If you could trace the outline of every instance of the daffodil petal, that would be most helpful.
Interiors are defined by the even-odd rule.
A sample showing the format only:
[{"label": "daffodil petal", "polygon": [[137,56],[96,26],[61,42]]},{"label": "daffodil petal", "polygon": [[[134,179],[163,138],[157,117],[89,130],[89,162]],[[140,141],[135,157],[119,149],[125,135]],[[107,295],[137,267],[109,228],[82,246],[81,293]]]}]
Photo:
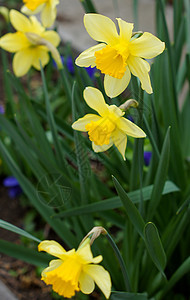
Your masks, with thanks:
[{"label": "daffodil petal", "polygon": [[126,134],[133,137],[138,138],[142,138],[146,137],[146,135],[144,131],[139,127],[132,122],[127,119],[123,117],[118,121],[117,127],[118,125],[118,128]]},{"label": "daffodil petal", "polygon": [[125,42],[129,42],[131,38],[134,25],[133,23],[129,23],[125,21],[120,18],[117,18],[118,23],[120,31],[120,35],[121,39]]},{"label": "daffodil petal", "polygon": [[99,113],[99,115],[103,116],[107,113],[108,109],[108,105],[106,104],[103,96],[100,90],[97,89],[92,87],[86,87],[84,91],[84,98],[88,106],[95,110]]},{"label": "daffodil petal", "polygon": [[83,67],[87,67],[92,66],[90,67],[95,67],[96,63],[94,62],[96,61],[95,52],[101,50],[106,47],[106,44],[102,43],[100,44],[98,44],[84,51],[76,58],[75,62],[77,66]]},{"label": "daffodil petal", "polygon": [[128,67],[126,67],[126,70],[124,75],[121,79],[115,78],[111,76],[107,75],[105,75],[104,82],[104,86],[106,94],[111,98],[117,97],[119,95],[126,89],[129,83],[131,78],[131,74]]},{"label": "daffodil petal", "polygon": [[118,149],[122,156],[124,160],[126,160],[125,156],[125,152],[127,144],[127,135],[121,130],[117,128],[114,132],[113,132],[111,137],[113,142]]},{"label": "daffodil petal", "polygon": [[130,51],[131,55],[148,59],[150,59],[158,55],[164,51],[165,47],[165,43],[152,34],[147,32],[146,31],[143,35],[138,38],[135,39],[130,42]]},{"label": "daffodil petal", "polygon": [[98,255],[98,256],[93,258],[91,261],[91,263],[97,264],[101,262],[103,259],[102,255]]},{"label": "daffodil petal", "polygon": [[10,12],[10,19],[11,23],[16,30],[21,32],[25,32],[29,31],[31,27],[31,23],[30,23],[29,19],[19,12],[13,9]]},{"label": "daffodil petal", "polygon": [[93,257],[90,246],[89,242],[88,244],[85,245],[85,246],[78,249],[77,252],[80,256],[82,258],[86,261],[91,261]]},{"label": "daffodil petal", "polygon": [[33,33],[37,33],[35,34],[41,35],[45,30],[45,29],[37,19],[35,16],[31,16],[29,17],[31,25],[30,31]]},{"label": "daffodil petal", "polygon": [[46,49],[45,51],[43,47],[38,47],[38,49],[35,49],[35,56],[33,60],[32,64],[35,69],[39,70],[41,69],[40,62],[43,68],[49,61],[49,55]]},{"label": "daffodil petal", "polygon": [[9,33],[3,36],[0,40],[0,47],[4,48],[3,49],[12,53],[16,52],[28,47],[30,44],[28,40],[24,34],[20,32],[17,32],[13,33]]},{"label": "daffodil petal", "polygon": [[85,117],[80,118],[72,124],[72,128],[76,130],[85,132],[87,131],[85,127],[88,124],[93,121],[95,122],[101,119],[101,117],[97,115],[93,114],[88,114],[84,116]]},{"label": "daffodil petal", "polygon": [[41,242],[38,246],[38,251],[44,251],[56,257],[63,259],[65,257],[66,251],[58,242],[51,240],[45,240]]},{"label": "daffodil petal", "polygon": [[28,9],[24,4],[21,8],[21,12],[27,15],[34,15],[38,13],[43,9],[44,5],[45,4],[42,4],[38,6],[35,10],[32,10]]},{"label": "daffodil petal", "polygon": [[94,14],[88,13],[90,14],[85,14],[84,19],[84,24],[87,31],[92,38],[97,41],[104,42],[111,45],[115,43],[118,38],[118,35],[115,24],[114,23],[111,19],[105,16],[98,14]]},{"label": "daffodil petal", "polygon": [[80,289],[84,294],[88,294],[92,293],[95,287],[95,284],[93,279],[87,274],[83,272],[80,275],[79,279]]},{"label": "daffodil petal", "polygon": [[55,20],[56,16],[57,13],[56,8],[52,8],[51,4],[47,2],[44,7],[41,13],[41,17],[42,23],[44,27],[48,27],[52,26]]},{"label": "daffodil petal", "polygon": [[59,45],[60,41],[60,37],[57,32],[53,31],[48,30],[50,31],[46,31],[42,33],[41,37],[50,42],[53,46],[57,47]]},{"label": "daffodil petal", "polygon": [[113,144],[113,142],[111,142],[107,145],[100,145],[102,146],[98,145],[96,145],[93,141],[92,144],[92,148],[94,151],[94,152],[98,153],[99,152],[103,152],[108,150]]},{"label": "daffodil petal", "polygon": [[98,256],[94,258],[93,257],[91,250],[90,244],[89,243],[85,245],[85,246],[78,249],[77,252],[83,260],[88,262],[90,263],[94,262],[92,263],[97,263],[101,262],[103,258],[102,257],[101,255]]},{"label": "daffodil petal", "polygon": [[150,71],[150,66],[148,62],[141,58],[130,55],[127,61],[129,68],[133,75],[138,77],[140,79],[142,88],[144,90],[148,93],[150,94],[153,92],[152,89],[149,74],[148,72]]},{"label": "daffodil petal", "polygon": [[34,57],[34,52],[28,48],[23,50],[22,50],[18,52],[14,55],[13,62],[13,70],[16,76],[19,77],[23,76],[28,72],[32,65]]},{"label": "daffodil petal", "polygon": [[86,265],[85,267],[84,265],[83,271],[91,277],[95,282],[104,294],[107,300],[109,298],[111,291],[111,279],[109,274],[102,266],[96,265]]},{"label": "daffodil petal", "polygon": [[60,266],[63,262],[61,259],[57,259],[55,260],[51,260],[49,266],[42,271],[41,275],[42,277],[46,277],[46,273],[50,271],[52,271]]}]

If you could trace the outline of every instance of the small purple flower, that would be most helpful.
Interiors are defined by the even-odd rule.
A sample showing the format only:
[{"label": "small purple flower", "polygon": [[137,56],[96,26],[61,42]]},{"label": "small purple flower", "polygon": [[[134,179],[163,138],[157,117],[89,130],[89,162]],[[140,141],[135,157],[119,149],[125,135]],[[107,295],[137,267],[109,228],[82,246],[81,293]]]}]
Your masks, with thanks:
[{"label": "small purple flower", "polygon": [[150,151],[144,151],[144,161],[146,166],[149,166],[152,155],[152,152]]},{"label": "small purple flower", "polygon": [[69,72],[73,75],[74,75],[74,71],[75,72],[73,60],[71,56],[68,56],[66,60],[66,66]]},{"label": "small purple flower", "polygon": [[0,114],[4,114],[5,112],[4,106],[0,104]]},{"label": "small purple flower", "polygon": [[[65,57],[67,58],[65,59],[62,55],[61,58],[63,64],[71,74],[72,75],[74,75],[75,71],[74,64],[72,57],[72,56]],[[94,75],[94,74],[96,71],[97,70],[96,67],[90,68],[92,67],[88,67],[86,68],[85,68],[90,78],[93,79]],[[56,63],[53,59],[53,66],[56,67],[57,67]]]},{"label": "small purple flower", "polygon": [[131,115],[127,115],[127,119],[134,123],[134,119],[133,118]]},{"label": "small purple flower", "polygon": [[3,185],[8,188],[8,194],[10,198],[14,198],[18,196],[22,193],[22,190],[16,178],[12,176],[8,176],[10,177],[5,178],[3,182]]},{"label": "small purple flower", "polygon": [[94,75],[97,70],[96,67],[87,67],[85,68],[90,78],[93,79]]}]

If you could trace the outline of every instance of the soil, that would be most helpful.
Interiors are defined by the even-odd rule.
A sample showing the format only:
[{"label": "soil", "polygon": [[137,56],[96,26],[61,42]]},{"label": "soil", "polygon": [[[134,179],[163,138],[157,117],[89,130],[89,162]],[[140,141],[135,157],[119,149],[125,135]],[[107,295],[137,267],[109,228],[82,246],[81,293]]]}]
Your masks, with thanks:
[{"label": "soil", "polygon": [[[51,293],[51,288],[45,285],[36,274],[36,268],[24,262],[0,253],[0,279],[13,293],[18,299],[24,300],[28,299],[35,300],[52,300]],[[22,224],[23,216],[26,212],[26,208],[23,208],[20,204],[18,198],[13,199],[9,198],[7,192],[6,188],[0,186],[0,219],[1,219],[19,227],[22,228]],[[20,244],[20,239],[18,235],[3,229],[0,229],[0,239],[6,240],[15,243]]]}]

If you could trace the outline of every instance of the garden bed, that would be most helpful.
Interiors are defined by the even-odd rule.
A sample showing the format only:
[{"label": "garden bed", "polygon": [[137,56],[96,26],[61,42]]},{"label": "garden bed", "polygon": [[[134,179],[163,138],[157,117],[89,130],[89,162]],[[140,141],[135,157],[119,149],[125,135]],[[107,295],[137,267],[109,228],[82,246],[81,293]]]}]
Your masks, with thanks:
[{"label": "garden bed", "polygon": [[[37,276],[35,267],[28,264],[19,260],[3,254],[1,254],[0,257],[0,279],[13,293],[18,299],[23,300],[27,299],[38,300],[51,300],[51,288],[47,286],[41,281],[39,276]],[[0,205],[1,209],[0,218],[17,226],[22,228],[22,219],[25,214],[27,210],[20,205],[18,198],[12,199],[7,196],[7,191],[4,187],[0,187]],[[21,242],[19,236],[11,232],[6,233],[8,232],[2,228],[0,231],[0,239],[6,240],[13,243],[18,244]]]}]

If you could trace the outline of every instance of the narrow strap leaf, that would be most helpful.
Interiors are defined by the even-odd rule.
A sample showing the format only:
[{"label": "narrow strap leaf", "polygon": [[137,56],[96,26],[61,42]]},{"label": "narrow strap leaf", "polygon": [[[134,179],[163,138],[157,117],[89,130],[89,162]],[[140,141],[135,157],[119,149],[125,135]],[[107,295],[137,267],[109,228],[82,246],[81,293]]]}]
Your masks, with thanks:
[{"label": "narrow strap leaf", "polygon": [[154,263],[158,269],[162,274],[165,278],[165,276],[164,272],[163,272],[166,265],[166,256],[160,239],[157,228],[156,227],[152,222],[148,222],[145,226],[144,231],[145,243],[148,251]]},{"label": "narrow strap leaf", "polygon": [[117,180],[114,176],[112,176],[115,187],[120,198],[126,211],[129,218],[138,232],[144,240],[143,230],[144,228],[144,221],[138,210],[134,204],[128,196]]},{"label": "narrow strap leaf", "polygon": [[21,229],[14,225],[10,224],[10,223],[0,219],[0,227],[7,230],[11,231],[15,233],[26,237],[35,241],[39,243],[42,241],[40,240],[27,232],[25,230]]}]

